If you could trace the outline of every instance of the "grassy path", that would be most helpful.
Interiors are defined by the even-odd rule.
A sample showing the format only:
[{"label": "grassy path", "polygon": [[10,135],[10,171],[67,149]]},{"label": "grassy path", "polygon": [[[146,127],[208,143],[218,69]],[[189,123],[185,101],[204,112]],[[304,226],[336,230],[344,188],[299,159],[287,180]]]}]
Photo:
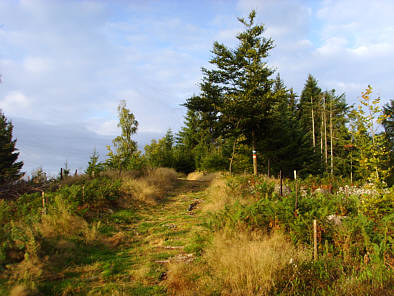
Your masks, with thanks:
[{"label": "grassy path", "polygon": [[[166,277],[168,263],[174,261],[184,261],[193,260],[193,242],[197,234],[204,229],[200,225],[203,220],[198,206],[203,202],[209,182],[179,179],[174,189],[161,201],[154,205],[136,205],[128,209],[121,209],[105,217],[100,229],[106,234],[105,245],[88,246],[78,246],[75,250],[73,260],[60,270],[53,280],[42,284],[40,291],[50,295],[166,295],[166,290],[162,282]],[[193,210],[189,211],[190,204],[197,204]]]}]

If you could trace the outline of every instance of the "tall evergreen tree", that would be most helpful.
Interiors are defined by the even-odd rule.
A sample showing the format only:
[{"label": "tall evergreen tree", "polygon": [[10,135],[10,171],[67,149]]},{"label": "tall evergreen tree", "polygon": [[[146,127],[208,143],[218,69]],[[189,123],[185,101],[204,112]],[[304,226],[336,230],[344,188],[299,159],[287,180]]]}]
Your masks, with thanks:
[{"label": "tall evergreen tree", "polygon": [[321,121],[321,112],[319,112],[321,109],[321,96],[322,92],[318,85],[317,80],[310,74],[309,74],[301,94],[300,99],[298,106],[298,117],[302,125],[310,136],[310,142],[314,147],[316,152],[317,151],[316,147],[318,146],[317,139],[320,138],[320,130],[318,127]]},{"label": "tall evergreen tree", "polygon": [[327,133],[328,137],[328,150],[330,171],[336,175],[341,174],[348,175],[350,171],[349,155],[350,151],[345,149],[345,146],[350,142],[351,137],[347,127],[348,119],[347,115],[349,111],[349,107],[346,103],[345,98],[345,94],[336,95],[334,88],[333,90],[324,92],[327,108],[326,107],[328,132]]},{"label": "tall evergreen tree", "polygon": [[19,154],[15,148],[16,140],[12,140],[13,125],[5,116],[0,109],[0,187],[11,184],[15,181],[21,178],[24,175],[20,171],[23,165],[22,161],[17,161]]},{"label": "tall evergreen tree", "polygon": [[382,121],[383,127],[384,125],[385,132],[391,143],[391,150],[394,150],[394,100],[390,100],[390,103],[387,103],[384,107],[384,117]]},{"label": "tall evergreen tree", "polygon": [[269,115],[268,114],[271,124],[266,132],[266,135],[261,142],[266,161],[270,160],[270,164],[272,173],[277,174],[281,170],[284,175],[292,176],[293,170],[297,170],[300,174],[304,175],[308,173],[319,173],[319,167],[318,156],[313,153],[313,148],[301,123],[297,118],[297,114],[294,107],[295,103],[295,94],[290,90],[286,89],[285,85],[278,74],[274,82],[272,91],[275,103]]},{"label": "tall evergreen tree", "polygon": [[[251,11],[248,20],[242,18],[238,19],[245,27],[245,31],[237,35],[240,44],[234,49],[229,49],[225,45],[215,42],[213,48],[213,57],[209,62],[216,67],[210,70],[203,68],[203,81],[201,85],[202,95],[188,100],[185,105],[191,110],[201,112],[202,119],[207,121],[214,129],[209,134],[215,139],[219,136],[236,139],[242,134],[245,138],[245,142],[251,145],[254,150],[257,146],[258,139],[262,139],[266,126],[270,124],[268,116],[273,105],[271,91],[272,79],[269,79],[273,72],[267,65],[265,61],[269,52],[273,47],[273,41],[262,36],[264,29],[264,25],[254,25],[255,11]],[[238,135],[233,135],[235,130]]]},{"label": "tall evergreen tree", "polygon": [[389,166],[390,174],[387,180],[388,185],[390,186],[394,185],[394,100],[391,100],[389,104],[388,102],[384,107],[384,118],[382,121],[383,126],[385,130],[385,134],[390,144],[390,157]]}]

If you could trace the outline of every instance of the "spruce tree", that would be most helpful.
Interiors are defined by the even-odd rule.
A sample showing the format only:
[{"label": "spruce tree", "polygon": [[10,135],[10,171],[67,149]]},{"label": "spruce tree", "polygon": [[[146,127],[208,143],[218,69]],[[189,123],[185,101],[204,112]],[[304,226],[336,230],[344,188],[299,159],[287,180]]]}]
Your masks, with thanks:
[{"label": "spruce tree", "polygon": [[301,175],[305,175],[309,173],[315,173],[319,172],[319,156],[313,153],[313,147],[308,139],[308,135],[303,128],[301,123],[297,118],[296,111],[294,107],[295,103],[295,94],[286,88],[278,73],[273,85],[272,94],[274,103],[269,116],[271,123],[266,131],[266,135],[261,142],[261,149],[264,153],[266,163],[270,159],[271,172],[277,175],[281,169],[283,175],[288,176],[292,176],[293,170],[297,170]]},{"label": "spruce tree", "polygon": [[19,153],[15,147],[16,141],[12,139],[13,125],[5,116],[0,109],[0,187],[11,184],[15,181],[21,178],[24,175],[20,171],[23,165],[22,161],[17,161]]},{"label": "spruce tree", "polygon": [[[231,49],[215,41],[213,48],[213,56],[210,62],[214,67],[210,70],[203,68],[203,81],[201,85],[202,94],[188,100],[185,106],[195,112],[200,112],[202,123],[211,128],[206,135],[212,139],[208,146],[215,148],[223,138],[237,139],[242,135],[245,139],[245,143],[251,146],[254,151],[258,145],[258,141],[263,137],[269,123],[269,114],[273,105],[271,90],[272,81],[270,77],[274,71],[267,66],[265,60],[273,46],[273,40],[263,37],[264,25],[255,25],[255,11],[251,11],[247,20],[239,18],[240,22],[245,26],[245,30],[236,36],[240,44],[235,49]],[[200,148],[206,150],[206,146]]]},{"label": "spruce tree", "polygon": [[321,119],[321,112],[317,112],[321,110],[321,95],[322,91],[318,86],[317,80],[310,74],[309,74],[301,94],[300,99],[298,106],[298,117],[301,123],[305,130],[310,136],[310,142],[314,146],[316,152],[317,141],[320,137],[319,126]]},{"label": "spruce tree", "polygon": [[390,103],[387,103],[384,107],[384,118],[382,122],[383,126],[385,130],[385,135],[388,140],[390,148],[390,162],[389,160],[390,175],[388,179],[387,180],[388,185],[391,186],[394,184],[394,100],[390,100]]}]

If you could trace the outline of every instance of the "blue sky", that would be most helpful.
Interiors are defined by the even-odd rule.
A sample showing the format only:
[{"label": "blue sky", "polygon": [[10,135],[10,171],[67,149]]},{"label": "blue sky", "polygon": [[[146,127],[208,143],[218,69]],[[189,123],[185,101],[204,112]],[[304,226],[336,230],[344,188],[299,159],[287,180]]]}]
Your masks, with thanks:
[{"label": "blue sky", "polygon": [[0,108],[14,123],[14,131],[21,158],[25,163],[24,169],[28,172],[40,166],[53,175],[67,161],[72,169],[84,169],[94,147],[105,157],[105,147],[118,134],[116,108],[123,98],[140,123],[136,138],[141,148],[153,138],[161,137],[169,127],[176,131],[182,126],[185,109],[180,105],[190,96],[198,92],[202,66],[208,66],[213,42],[218,41],[233,48],[236,44],[235,35],[243,29],[236,17],[246,17],[252,8],[257,10],[257,22],[265,24],[265,35],[276,42],[267,63],[280,73],[287,86],[300,93],[308,74],[314,75],[323,89],[336,89],[338,94],[345,91],[348,103],[354,103],[369,83],[385,103],[393,96],[394,42],[394,2],[390,0],[324,0],[320,1],[282,0],[234,0],[172,1],[166,0],[131,1],[21,0],[0,0],[0,72],[2,79],[0,86]]}]

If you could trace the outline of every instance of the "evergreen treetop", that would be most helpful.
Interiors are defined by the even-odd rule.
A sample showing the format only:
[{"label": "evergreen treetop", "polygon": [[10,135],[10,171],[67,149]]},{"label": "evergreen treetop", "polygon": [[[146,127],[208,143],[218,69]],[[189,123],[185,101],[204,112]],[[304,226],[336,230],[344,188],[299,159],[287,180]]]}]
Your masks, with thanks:
[{"label": "evergreen treetop", "polygon": [[21,178],[24,175],[20,171],[23,165],[22,161],[17,161],[19,153],[15,147],[16,141],[12,139],[13,125],[5,116],[0,109],[0,186],[8,185]]}]

